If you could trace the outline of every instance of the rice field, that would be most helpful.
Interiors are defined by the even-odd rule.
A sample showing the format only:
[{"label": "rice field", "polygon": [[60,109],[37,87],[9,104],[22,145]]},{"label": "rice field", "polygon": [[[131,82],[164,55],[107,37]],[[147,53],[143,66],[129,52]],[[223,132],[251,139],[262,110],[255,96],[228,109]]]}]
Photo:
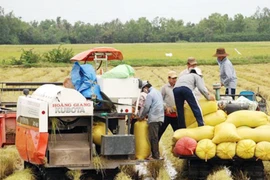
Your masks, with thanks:
[{"label": "rice field", "polygon": [[[190,56],[194,56],[198,60],[202,62],[213,62],[216,60],[212,56],[215,52],[216,48],[220,47],[224,47],[229,54],[231,59],[242,63],[251,61],[256,62],[264,62],[269,60],[270,54],[269,48],[270,46],[270,42],[229,42],[225,43],[156,43],[146,44],[148,43],[140,44],[65,44],[61,46],[69,49],[73,49],[74,54],[76,54],[94,47],[113,47],[122,51],[125,60],[129,61],[146,60],[159,60],[163,61],[170,60],[180,60],[184,61]],[[60,45],[0,45],[0,64],[4,61],[9,61],[12,57],[19,58],[21,54],[21,49],[28,50],[33,49],[34,52],[41,54],[49,51],[53,49],[58,47]],[[166,57],[164,53],[172,53],[172,57]]]},{"label": "rice field", "polygon": [[[70,76],[70,72],[73,66],[70,65],[66,67],[48,68],[0,68],[0,82],[10,81],[13,82],[63,82],[65,78]],[[269,81],[270,71],[267,70],[270,68],[270,63],[266,64],[244,65],[234,65],[238,78],[237,93],[244,90],[250,90],[256,92],[259,90],[263,97],[267,99],[268,103],[270,100],[270,79]],[[149,80],[155,88],[160,89],[167,80],[167,71],[173,70],[179,73],[187,67],[184,66],[170,66],[166,67],[134,67],[135,71],[135,76],[143,80]],[[205,65],[203,66],[198,66],[202,69],[205,83],[209,90],[213,92],[212,88],[212,84],[219,82],[219,69],[217,65],[209,66],[211,65]],[[16,101],[19,94],[15,92],[8,92],[10,93],[1,94],[1,101]],[[221,89],[221,95],[225,92],[224,88]]]}]

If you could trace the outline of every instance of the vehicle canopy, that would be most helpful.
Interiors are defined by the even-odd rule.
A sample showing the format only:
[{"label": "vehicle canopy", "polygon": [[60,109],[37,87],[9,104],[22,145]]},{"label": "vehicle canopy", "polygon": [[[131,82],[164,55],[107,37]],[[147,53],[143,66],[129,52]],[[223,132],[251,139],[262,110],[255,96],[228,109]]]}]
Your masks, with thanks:
[{"label": "vehicle canopy", "polygon": [[106,69],[107,71],[107,61],[114,60],[123,60],[123,56],[121,51],[111,47],[98,47],[85,51],[84,51],[76,55],[69,60],[73,61],[77,61],[82,62],[83,60],[86,64],[87,61],[93,61],[95,62],[96,70],[98,70],[101,66],[103,61],[105,61],[106,63]]}]

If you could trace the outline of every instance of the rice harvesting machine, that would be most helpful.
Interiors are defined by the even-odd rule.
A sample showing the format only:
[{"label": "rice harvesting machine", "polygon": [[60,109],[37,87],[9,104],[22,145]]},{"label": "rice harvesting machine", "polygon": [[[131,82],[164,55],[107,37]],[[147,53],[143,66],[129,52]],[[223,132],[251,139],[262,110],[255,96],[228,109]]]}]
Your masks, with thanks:
[{"label": "rice harvesting machine", "polygon": [[[54,170],[65,173],[68,170],[78,169],[83,170],[95,170],[97,168],[93,160],[97,155],[102,157],[102,165],[101,169],[115,169],[121,165],[138,163],[134,160],[135,152],[135,140],[134,135],[129,134],[130,120],[132,113],[132,105],[138,100],[141,89],[141,83],[140,79],[131,77],[123,79],[114,78],[106,79],[97,75],[97,83],[99,84],[103,100],[99,103],[94,95],[91,99],[86,98],[77,90],[51,84],[45,84],[36,89],[31,95],[27,94],[19,97],[17,104],[16,147],[20,155],[25,163],[25,167],[30,167],[35,169],[41,179],[56,178],[61,179],[63,175],[57,176],[51,172]],[[101,145],[94,144],[93,130],[95,122],[103,122],[105,125],[105,134],[101,135]]]}]

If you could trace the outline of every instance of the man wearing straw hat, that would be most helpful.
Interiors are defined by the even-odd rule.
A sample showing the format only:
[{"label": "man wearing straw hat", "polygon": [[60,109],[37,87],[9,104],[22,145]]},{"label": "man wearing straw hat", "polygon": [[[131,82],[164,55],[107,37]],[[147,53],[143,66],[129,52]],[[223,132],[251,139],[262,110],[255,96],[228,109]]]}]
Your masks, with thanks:
[{"label": "man wearing straw hat", "polygon": [[[201,69],[197,67],[197,62],[195,58],[193,57],[188,57],[187,62],[187,68],[180,72],[179,77],[180,77],[186,74],[189,74],[191,69],[196,68],[200,70]],[[200,91],[199,92],[198,88],[195,88],[193,91],[193,92],[198,100],[202,97]]]},{"label": "man wearing straw hat", "polygon": [[[217,50],[216,48],[216,53],[212,56],[217,57],[217,61],[219,66],[220,72],[220,78],[221,86],[223,86],[226,88],[225,93],[227,95],[235,95],[236,91],[237,81],[236,73],[234,68],[231,62],[227,57],[230,54],[227,54],[224,48],[218,48]],[[234,99],[234,96],[231,97]]]}]

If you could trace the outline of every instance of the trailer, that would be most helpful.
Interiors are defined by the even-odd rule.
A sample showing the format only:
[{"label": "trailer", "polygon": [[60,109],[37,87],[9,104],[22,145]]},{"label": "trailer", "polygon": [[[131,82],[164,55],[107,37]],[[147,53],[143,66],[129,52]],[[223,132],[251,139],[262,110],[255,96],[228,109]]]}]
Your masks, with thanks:
[{"label": "trailer", "polygon": [[[219,166],[223,167],[226,166],[232,173],[247,172],[247,174],[251,180],[264,180],[265,178],[264,168],[263,161],[255,157],[248,159],[244,159],[236,155],[230,159],[222,159],[216,156],[206,161],[199,158],[196,154],[188,156],[173,154],[179,158],[185,160],[186,164],[185,168],[183,173],[190,179],[205,179],[212,172],[215,167]],[[220,95],[219,91],[221,86],[214,83],[213,89],[214,87],[217,102],[219,108],[225,111],[228,115],[236,111],[243,110],[248,110],[251,108],[250,104],[232,99],[232,96],[228,95]],[[259,106],[256,107],[251,110],[261,111],[267,113],[267,108],[266,99],[262,97],[261,93],[255,93],[251,91],[243,91],[239,94],[233,95],[233,97],[240,97],[242,96],[253,102]]]}]

